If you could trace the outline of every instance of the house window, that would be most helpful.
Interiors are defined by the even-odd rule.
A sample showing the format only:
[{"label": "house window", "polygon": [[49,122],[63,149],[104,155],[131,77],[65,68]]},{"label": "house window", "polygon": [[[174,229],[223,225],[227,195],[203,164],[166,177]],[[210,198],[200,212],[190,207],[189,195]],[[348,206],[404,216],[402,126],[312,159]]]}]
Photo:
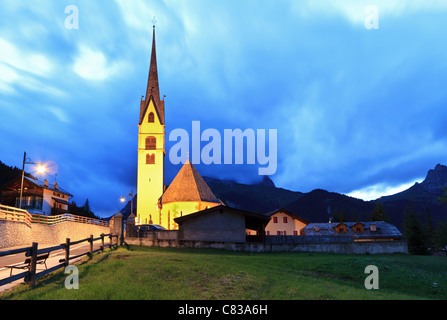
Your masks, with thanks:
[{"label": "house window", "polygon": [[154,113],[152,111],[150,114],[149,112],[148,118],[148,122],[150,123],[154,123],[155,121]]},{"label": "house window", "polygon": [[155,164],[155,154],[147,154],[146,157],[146,164]]},{"label": "house window", "polygon": [[287,217],[283,217],[283,223],[288,223],[288,221]]},{"label": "house window", "polygon": [[146,148],[146,150],[155,150],[156,148],[156,138],[151,136],[146,138],[146,144],[145,142]]},{"label": "house window", "polygon": [[277,217],[273,217],[273,223],[278,223],[278,218]]},{"label": "house window", "polygon": [[299,235],[298,234],[298,233],[295,229],[293,232],[294,237],[295,236]]},{"label": "house window", "polygon": [[266,231],[266,235],[270,235],[270,231]]}]

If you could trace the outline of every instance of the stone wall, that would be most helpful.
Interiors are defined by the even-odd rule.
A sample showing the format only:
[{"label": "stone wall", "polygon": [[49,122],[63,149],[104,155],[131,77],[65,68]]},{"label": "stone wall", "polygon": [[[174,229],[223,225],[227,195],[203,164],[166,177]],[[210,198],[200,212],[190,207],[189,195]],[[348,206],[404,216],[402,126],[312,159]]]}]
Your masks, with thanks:
[{"label": "stone wall", "polygon": [[32,241],[32,231],[30,226],[23,222],[19,222],[6,220],[0,220],[0,249],[5,248],[21,246],[27,246],[31,245]]},{"label": "stone wall", "polygon": [[79,223],[70,221],[66,221],[54,225],[32,224],[32,241],[35,242],[49,244],[58,244],[65,243],[66,238],[70,238],[71,241],[75,241],[87,238],[92,234],[95,238],[99,236],[103,233],[106,234],[110,233],[110,228],[108,227]]},{"label": "stone wall", "polygon": [[172,239],[168,240],[152,238],[132,238],[126,237],[125,242],[130,245],[162,247],[173,247],[180,248],[184,247],[191,248],[208,248],[221,249],[233,251],[260,252],[317,252],[326,253],[349,254],[392,254],[399,253],[408,254],[407,241],[375,241],[328,243],[284,243],[280,244],[266,243],[246,243],[226,242],[204,241],[182,240],[176,240]]},{"label": "stone wall", "polygon": [[0,249],[21,246],[28,246],[35,242],[43,244],[52,244],[56,245],[65,243],[67,237],[74,241],[84,239],[93,235],[95,238],[100,236],[102,233],[106,234],[110,234],[110,228],[91,224],[87,224],[70,221],[63,222],[53,225],[36,224],[34,223],[30,226],[22,222],[4,220],[0,220]]}]

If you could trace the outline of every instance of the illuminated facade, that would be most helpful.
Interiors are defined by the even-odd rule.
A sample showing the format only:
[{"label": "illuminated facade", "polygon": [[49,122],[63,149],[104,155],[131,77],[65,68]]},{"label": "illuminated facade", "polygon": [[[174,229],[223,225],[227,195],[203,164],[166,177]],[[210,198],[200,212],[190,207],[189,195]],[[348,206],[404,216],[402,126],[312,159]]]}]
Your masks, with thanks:
[{"label": "illuminated facade", "polygon": [[158,223],[169,230],[174,230],[178,229],[178,225],[173,219],[214,207],[223,204],[216,197],[209,187],[189,160],[187,160],[170,185],[159,200],[159,219]]},{"label": "illuminated facade", "polygon": [[160,100],[155,41],[155,27],[154,27],[151,59],[149,73],[146,95],[140,102],[140,109],[138,141],[138,166],[137,189],[137,223],[144,224],[152,224],[154,219],[158,212],[158,200],[164,192],[164,171],[165,141],[164,106],[164,100]]},{"label": "illuminated facade", "polygon": [[165,133],[165,123],[164,100],[160,100],[155,41],[155,27],[154,27],[151,59],[146,96],[141,100],[139,124],[138,145],[138,170],[137,193],[137,224],[158,224],[169,230],[179,229],[173,219],[222,204],[215,196],[206,183],[188,159],[167,189],[164,184]]}]

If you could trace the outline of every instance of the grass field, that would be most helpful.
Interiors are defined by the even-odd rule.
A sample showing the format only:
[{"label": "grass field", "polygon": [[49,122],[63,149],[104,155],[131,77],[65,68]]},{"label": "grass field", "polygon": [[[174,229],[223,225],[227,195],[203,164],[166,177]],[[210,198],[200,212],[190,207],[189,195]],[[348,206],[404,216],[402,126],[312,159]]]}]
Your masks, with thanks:
[{"label": "grass field", "polygon": [[[447,299],[447,259],[443,257],[400,255],[350,255],[295,253],[244,253],[205,249],[152,248],[131,246],[130,250],[122,248],[94,255],[78,264],[79,274],[79,290],[67,290],[64,285],[67,275],[61,270],[38,280],[35,288],[31,290],[26,286],[22,285],[1,295],[0,299],[34,299],[53,300],[76,299],[123,300],[127,299],[138,300],[236,300],[349,299]],[[365,290],[364,281],[367,276],[364,272],[367,265],[376,265],[379,270],[379,290]]]}]

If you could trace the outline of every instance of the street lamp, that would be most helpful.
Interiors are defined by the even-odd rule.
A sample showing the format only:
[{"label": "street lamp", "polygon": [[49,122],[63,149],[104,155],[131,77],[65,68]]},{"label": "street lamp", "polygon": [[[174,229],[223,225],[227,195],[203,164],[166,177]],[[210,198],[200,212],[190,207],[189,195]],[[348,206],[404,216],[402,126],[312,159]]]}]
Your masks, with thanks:
[{"label": "street lamp", "polygon": [[134,200],[133,188],[131,191],[131,193],[130,193],[126,196],[121,197],[120,200],[123,204],[128,196],[129,197],[131,198],[131,216],[133,212],[133,198]]},{"label": "street lamp", "polygon": [[23,160],[22,169],[21,186],[20,191],[19,205],[19,209],[21,209],[22,204],[23,188],[24,181],[25,165],[28,164],[32,164],[37,165],[37,173],[41,174],[45,173],[46,169],[46,167],[41,163],[35,163],[31,162],[31,159],[27,158],[26,157],[26,152],[24,152],[24,156]]}]

